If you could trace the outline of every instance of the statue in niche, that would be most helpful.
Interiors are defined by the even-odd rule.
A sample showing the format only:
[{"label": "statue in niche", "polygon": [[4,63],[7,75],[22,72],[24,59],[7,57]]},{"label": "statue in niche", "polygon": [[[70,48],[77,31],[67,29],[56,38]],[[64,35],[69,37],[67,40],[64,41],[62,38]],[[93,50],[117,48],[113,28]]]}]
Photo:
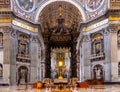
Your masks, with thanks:
[{"label": "statue in niche", "polygon": [[20,54],[25,55],[26,53],[26,45],[24,44],[20,44],[19,49]]},{"label": "statue in niche", "polygon": [[28,45],[28,38],[27,37],[22,35],[21,37],[20,35],[20,40],[18,42],[18,53],[24,55],[28,55],[29,50]]},{"label": "statue in niche", "polygon": [[27,79],[28,73],[27,69],[20,69],[18,72],[18,85],[21,83],[27,83],[28,81],[28,77]]},{"label": "statue in niche", "polygon": [[95,66],[94,69],[94,79],[102,79],[103,77],[103,71],[101,66]]},{"label": "statue in niche", "polygon": [[101,50],[101,43],[99,42],[100,43],[96,43],[95,46],[95,50],[96,54],[100,54]]},{"label": "statue in niche", "polygon": [[97,54],[96,55],[101,53],[102,51],[103,53],[103,38],[102,34],[96,33],[98,34],[93,35],[92,39],[93,41],[92,47],[93,49],[93,54]]}]

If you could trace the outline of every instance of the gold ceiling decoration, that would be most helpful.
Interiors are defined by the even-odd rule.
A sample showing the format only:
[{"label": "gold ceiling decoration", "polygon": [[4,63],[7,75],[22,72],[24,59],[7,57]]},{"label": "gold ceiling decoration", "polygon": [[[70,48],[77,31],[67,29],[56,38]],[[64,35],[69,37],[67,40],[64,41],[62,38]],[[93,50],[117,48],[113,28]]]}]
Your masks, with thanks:
[{"label": "gold ceiling decoration", "polygon": [[39,19],[39,20],[44,28],[46,27],[46,25],[47,23],[47,26],[52,27],[57,25],[57,19],[61,18],[60,17],[64,19],[65,19],[65,24],[68,28],[69,27],[75,23],[79,25],[80,22],[82,22],[82,16],[77,8],[73,5],[67,2],[61,1],[57,1],[55,2],[54,2],[48,5],[44,8],[40,14]]}]

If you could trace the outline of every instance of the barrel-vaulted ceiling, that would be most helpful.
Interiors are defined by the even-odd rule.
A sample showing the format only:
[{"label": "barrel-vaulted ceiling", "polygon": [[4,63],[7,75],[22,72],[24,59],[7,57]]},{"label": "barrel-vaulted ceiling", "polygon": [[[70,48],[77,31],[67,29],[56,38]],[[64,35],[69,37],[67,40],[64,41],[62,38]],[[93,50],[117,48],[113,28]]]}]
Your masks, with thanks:
[{"label": "barrel-vaulted ceiling", "polygon": [[69,3],[62,1],[58,1],[54,2],[48,5],[44,8],[40,14],[39,19],[39,20],[43,26],[43,28],[46,23],[49,24],[50,27],[52,27],[56,25],[57,23],[57,19],[61,17],[61,18],[65,19],[65,25],[69,27],[73,24],[77,24],[77,25],[84,20],[82,20],[82,16],[78,9],[73,5]]}]

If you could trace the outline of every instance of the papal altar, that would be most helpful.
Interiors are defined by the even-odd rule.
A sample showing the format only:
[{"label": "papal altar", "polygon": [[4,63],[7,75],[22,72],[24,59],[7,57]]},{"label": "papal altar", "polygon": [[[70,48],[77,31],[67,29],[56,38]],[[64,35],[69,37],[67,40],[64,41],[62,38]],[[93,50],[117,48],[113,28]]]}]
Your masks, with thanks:
[{"label": "papal altar", "polygon": [[54,79],[54,83],[68,83],[68,82],[67,78],[62,78],[64,79]]}]

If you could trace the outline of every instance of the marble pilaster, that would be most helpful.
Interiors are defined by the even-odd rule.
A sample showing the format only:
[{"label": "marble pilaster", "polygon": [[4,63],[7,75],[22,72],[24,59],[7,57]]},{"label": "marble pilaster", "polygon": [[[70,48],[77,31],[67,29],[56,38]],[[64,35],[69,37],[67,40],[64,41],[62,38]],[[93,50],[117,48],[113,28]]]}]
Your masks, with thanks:
[{"label": "marble pilaster", "polygon": [[91,65],[90,67],[91,63],[90,61],[91,49],[91,42],[90,35],[85,35],[83,41],[83,53],[82,57],[83,55],[84,69],[84,79],[86,80],[91,79]]},{"label": "marble pilaster", "polygon": [[39,44],[38,46],[38,41],[36,37],[35,36],[31,36],[31,40],[30,47],[31,51],[30,49],[31,55],[31,66],[29,67],[31,67],[30,71],[31,69],[30,76],[30,83],[33,83],[37,81],[37,72],[38,68],[37,70],[38,66],[37,68],[38,60],[38,48]]},{"label": "marble pilaster", "polygon": [[4,49],[3,50],[4,54],[2,55],[4,56],[3,63],[3,83],[6,84],[10,84],[10,67],[11,61],[10,63],[11,59],[10,61],[11,54],[10,50],[11,48],[10,43],[11,39],[10,41],[10,36],[11,28],[7,26],[1,28],[3,28],[3,45]]},{"label": "marble pilaster", "polygon": [[105,55],[104,68],[104,81],[110,81],[111,79],[111,75],[110,77],[111,73],[110,75],[111,71],[110,73],[111,68],[110,64],[111,66],[110,53],[110,32],[108,28],[105,28],[103,34],[104,38],[103,36],[104,41],[103,39],[104,45],[104,51]]},{"label": "marble pilaster", "polygon": [[115,82],[116,80],[117,82],[118,76],[118,67],[115,66],[118,66],[117,55],[117,26],[115,25],[110,25],[109,27],[111,38],[111,45],[110,43],[111,47],[110,50],[111,48],[111,81]]}]

